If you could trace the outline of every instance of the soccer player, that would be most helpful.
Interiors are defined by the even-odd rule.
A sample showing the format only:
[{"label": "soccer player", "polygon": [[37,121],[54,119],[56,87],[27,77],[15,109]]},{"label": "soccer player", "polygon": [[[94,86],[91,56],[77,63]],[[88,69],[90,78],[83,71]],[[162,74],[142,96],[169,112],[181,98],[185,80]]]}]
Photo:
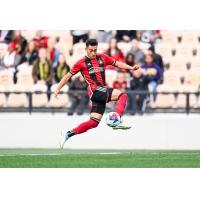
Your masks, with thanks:
[{"label": "soccer player", "polygon": [[[122,116],[125,110],[127,98],[127,94],[120,91],[121,90],[106,87],[105,76],[105,70],[107,65],[112,65],[121,69],[136,70],[139,68],[138,65],[130,66],[122,62],[117,61],[114,59],[104,54],[98,54],[97,51],[98,43],[96,39],[88,39],[86,42],[86,56],[75,63],[70,72],[68,73],[61,79],[55,92],[55,97],[57,98],[60,90],[69,80],[72,76],[81,71],[81,73],[88,85],[88,94],[92,102],[92,107],[90,116],[89,120],[81,124],[75,128],[62,134],[61,149],[67,140],[71,137],[85,132],[89,130],[98,126],[101,119],[104,113],[105,109],[107,103],[111,101],[116,101],[116,108],[115,112]],[[124,128],[123,126],[120,127]]]}]

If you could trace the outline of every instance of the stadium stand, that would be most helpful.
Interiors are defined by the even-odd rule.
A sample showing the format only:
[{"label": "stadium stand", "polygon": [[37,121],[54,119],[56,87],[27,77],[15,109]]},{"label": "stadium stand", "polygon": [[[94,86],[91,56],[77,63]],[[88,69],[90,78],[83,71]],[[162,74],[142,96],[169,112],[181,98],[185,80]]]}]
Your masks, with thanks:
[{"label": "stadium stand", "polygon": [[[31,54],[28,49],[29,44],[38,46],[36,51],[43,47],[47,48],[47,59],[51,60],[55,50],[60,54],[63,54],[70,69],[76,61],[85,55],[85,45],[83,42],[86,37],[98,37],[104,34],[110,36],[105,40],[101,39],[98,48],[98,53],[108,53],[109,46],[111,39],[117,37],[117,46],[122,52],[125,60],[128,53],[132,52],[133,56],[140,56],[141,60],[139,64],[143,64],[146,60],[141,56],[149,54],[148,49],[153,46],[156,54],[160,55],[164,62],[163,80],[158,81],[157,94],[155,104],[147,103],[147,108],[155,110],[156,108],[171,109],[177,112],[177,109],[188,109],[188,102],[190,108],[199,111],[200,105],[199,91],[200,89],[200,31],[182,31],[178,30],[168,31],[131,31],[131,40],[122,39],[118,39],[120,31],[70,31],[64,30],[54,31],[44,30],[46,31],[25,30],[21,30],[19,36],[28,42],[23,53],[20,53],[21,62],[15,67],[15,71],[9,70],[9,67],[1,68],[2,60],[6,53],[10,43],[2,42],[0,44],[0,108],[11,108],[15,109],[23,107],[25,108],[30,106],[30,99],[27,94],[31,94],[32,106],[39,108],[68,108],[71,102],[68,93],[68,86],[63,88],[59,100],[55,99],[53,93],[57,84],[55,80],[55,66],[51,65],[54,72],[52,84],[45,85],[40,82],[34,82],[32,72],[35,61],[27,62]],[[112,88],[120,72],[114,68],[108,68],[106,71],[106,81],[108,86]],[[130,86],[130,81],[134,78],[131,74],[124,72],[128,90]],[[19,42],[15,50],[17,55],[21,45]],[[48,41],[53,45],[48,51]],[[34,59],[38,57],[37,52],[34,52]],[[122,31],[125,36],[129,31]],[[16,37],[11,37],[11,42],[17,42],[12,39]],[[82,32],[82,35],[76,35]],[[136,51],[140,53],[136,55]],[[16,33],[14,30],[12,34]]]}]

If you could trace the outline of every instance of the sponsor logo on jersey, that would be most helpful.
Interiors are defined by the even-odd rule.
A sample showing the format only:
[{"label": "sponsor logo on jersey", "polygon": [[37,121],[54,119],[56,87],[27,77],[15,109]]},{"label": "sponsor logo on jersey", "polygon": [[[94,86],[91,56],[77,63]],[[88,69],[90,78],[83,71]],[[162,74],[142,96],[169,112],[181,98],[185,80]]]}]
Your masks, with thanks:
[{"label": "sponsor logo on jersey", "polygon": [[91,67],[89,70],[89,74],[97,73],[100,72],[104,72],[104,68],[102,67]]}]

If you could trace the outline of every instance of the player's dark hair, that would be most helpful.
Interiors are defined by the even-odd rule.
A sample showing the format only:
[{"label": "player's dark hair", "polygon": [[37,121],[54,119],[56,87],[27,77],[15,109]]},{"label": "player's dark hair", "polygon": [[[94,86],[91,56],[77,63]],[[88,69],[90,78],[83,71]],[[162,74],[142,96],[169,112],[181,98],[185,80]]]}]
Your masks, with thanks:
[{"label": "player's dark hair", "polygon": [[95,39],[88,39],[86,42],[86,47],[91,46],[97,46],[98,44],[97,40]]}]

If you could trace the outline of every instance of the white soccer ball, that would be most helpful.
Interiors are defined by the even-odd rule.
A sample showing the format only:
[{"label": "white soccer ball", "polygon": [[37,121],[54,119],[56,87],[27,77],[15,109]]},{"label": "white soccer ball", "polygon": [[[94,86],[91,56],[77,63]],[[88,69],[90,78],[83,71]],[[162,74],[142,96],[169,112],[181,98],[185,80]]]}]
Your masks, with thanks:
[{"label": "white soccer ball", "polygon": [[111,127],[114,127],[120,124],[121,121],[120,116],[118,113],[114,112],[111,112],[107,114],[106,117],[106,124]]}]

